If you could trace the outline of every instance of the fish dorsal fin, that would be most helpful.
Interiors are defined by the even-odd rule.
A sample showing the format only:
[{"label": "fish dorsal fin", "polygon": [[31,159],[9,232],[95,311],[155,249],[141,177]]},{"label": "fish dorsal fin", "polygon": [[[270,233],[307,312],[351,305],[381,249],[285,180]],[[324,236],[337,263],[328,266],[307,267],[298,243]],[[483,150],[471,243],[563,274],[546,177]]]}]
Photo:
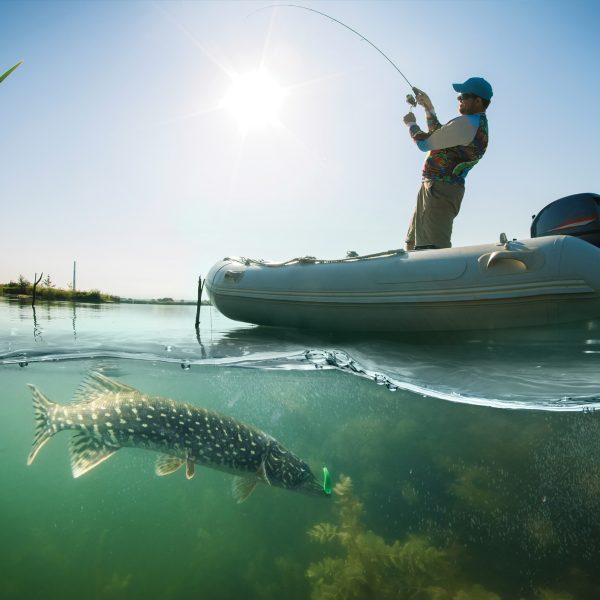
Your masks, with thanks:
[{"label": "fish dorsal fin", "polygon": [[257,481],[256,479],[252,479],[235,476],[232,482],[232,491],[233,497],[238,504],[242,503],[249,497],[256,487]]},{"label": "fish dorsal fin", "polygon": [[74,402],[79,403],[87,403],[92,402],[109,393],[140,393],[134,388],[104,375],[99,372],[95,371],[88,374],[74,396]]},{"label": "fish dorsal fin", "polygon": [[155,465],[155,471],[156,475],[160,476],[164,476],[169,475],[173,473],[179,469],[185,462],[185,460],[175,456],[165,454],[161,454],[157,459]]},{"label": "fish dorsal fin", "polygon": [[194,477],[195,471],[195,465],[193,461],[192,461],[188,458],[186,461],[186,477],[189,481],[190,480]]},{"label": "fish dorsal fin", "polygon": [[109,458],[120,448],[107,445],[104,442],[86,433],[80,433],[72,437],[70,444],[71,465],[74,478],[78,478]]}]

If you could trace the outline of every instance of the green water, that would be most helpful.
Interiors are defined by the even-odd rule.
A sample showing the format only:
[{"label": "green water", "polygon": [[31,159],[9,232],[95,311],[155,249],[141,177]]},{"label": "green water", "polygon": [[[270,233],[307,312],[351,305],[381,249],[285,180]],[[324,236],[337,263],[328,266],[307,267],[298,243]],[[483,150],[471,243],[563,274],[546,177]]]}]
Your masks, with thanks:
[{"label": "green water", "polygon": [[[35,333],[29,307],[0,304],[1,343],[0,352],[0,450],[3,480],[0,519],[2,568],[0,598],[278,598],[545,599],[590,599],[600,597],[600,460],[600,419],[593,402],[567,412],[551,410],[510,410],[455,402],[377,383],[363,374],[301,361],[296,353],[310,341],[301,335],[248,332],[214,314],[204,317],[200,344],[183,308],[129,307],[81,310],[74,326],[70,307],[48,308]],[[68,403],[86,374],[96,368],[147,393],[170,397],[214,409],[263,429],[308,462],[316,473],[326,464],[338,492],[330,499],[317,499],[262,485],[240,506],[231,499],[231,475],[200,468],[189,482],[180,471],[162,479],[154,474],[154,453],[127,448],[79,479],[71,478],[66,431],[52,438],[29,468],[25,464],[33,437],[33,412],[27,383],[34,383],[54,401]],[[537,344],[531,361],[547,372],[553,364],[561,389],[569,386],[568,372],[574,372],[573,396],[587,396],[594,387],[593,367],[597,354],[581,354],[581,348],[594,348],[589,335],[575,353],[572,340],[562,348],[563,362],[560,371],[550,348],[546,362]],[[379,348],[374,367],[390,375],[390,364],[397,363],[396,377],[426,384],[423,344],[399,354]],[[489,355],[478,364],[465,340],[452,349],[462,362],[465,387],[483,389]],[[461,394],[455,364],[442,381],[440,361],[432,360],[431,373],[436,386]],[[539,370],[515,382],[521,401],[529,385],[536,403],[541,396]],[[527,360],[521,343],[508,353],[506,340],[502,346],[507,366]],[[354,356],[372,347],[366,342],[343,347]],[[494,372],[490,379],[497,399],[503,374]],[[449,347],[437,339],[438,356],[447,355]],[[592,362],[576,366],[575,356],[584,356]],[[514,370],[504,373],[505,382],[513,382]],[[548,395],[556,390],[556,382],[548,382]]]}]

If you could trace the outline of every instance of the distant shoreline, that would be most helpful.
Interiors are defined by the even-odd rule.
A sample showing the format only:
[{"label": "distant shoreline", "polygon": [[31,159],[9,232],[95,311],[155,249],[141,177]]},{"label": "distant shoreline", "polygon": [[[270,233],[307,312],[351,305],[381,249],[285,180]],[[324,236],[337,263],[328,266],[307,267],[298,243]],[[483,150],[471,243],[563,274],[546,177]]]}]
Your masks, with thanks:
[{"label": "distant shoreline", "polygon": [[[36,302],[50,303],[57,302],[64,302],[98,304],[141,304],[164,305],[182,305],[197,306],[197,301],[182,299],[178,300],[168,297],[153,299],[146,299],[128,298],[101,293],[99,290],[85,291],[75,290],[77,291],[54,288],[42,287],[36,289]],[[17,284],[12,282],[8,284],[0,284],[0,298],[4,298],[30,302],[33,298],[33,287],[29,284]],[[203,300],[200,305],[210,305],[209,300]]]},{"label": "distant shoreline", "polygon": [[[196,306],[198,301],[186,300],[155,299],[148,300],[144,299],[120,298],[120,303],[125,304],[143,304],[166,305],[185,305]],[[201,306],[209,306],[211,305],[210,301],[206,300],[201,300]]]}]

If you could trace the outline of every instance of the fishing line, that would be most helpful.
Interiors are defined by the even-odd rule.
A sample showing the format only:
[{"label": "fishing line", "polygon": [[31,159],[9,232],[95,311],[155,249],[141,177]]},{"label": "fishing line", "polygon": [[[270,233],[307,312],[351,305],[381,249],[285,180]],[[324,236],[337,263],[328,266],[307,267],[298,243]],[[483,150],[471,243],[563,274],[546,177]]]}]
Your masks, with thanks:
[{"label": "fishing line", "polygon": [[368,43],[388,61],[402,77],[413,91],[416,93],[415,88],[394,62],[379,48],[363,35],[351,27],[331,16],[315,9],[304,6],[292,4],[279,4],[275,5],[272,5],[259,8],[248,14],[250,15],[262,10],[280,7],[291,7],[301,9],[315,13],[327,18],[349,30]]}]

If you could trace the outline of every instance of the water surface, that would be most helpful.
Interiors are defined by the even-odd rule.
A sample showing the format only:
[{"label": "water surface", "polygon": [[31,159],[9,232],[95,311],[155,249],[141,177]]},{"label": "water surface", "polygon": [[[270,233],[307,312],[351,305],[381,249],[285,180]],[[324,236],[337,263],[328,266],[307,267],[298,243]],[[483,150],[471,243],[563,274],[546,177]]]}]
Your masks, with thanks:
[{"label": "water surface", "polygon": [[[35,307],[0,299],[0,447],[4,468],[0,538],[5,574],[0,581],[2,598],[89,597],[98,598],[371,598],[584,599],[600,597],[597,560],[600,555],[600,422],[598,418],[600,335],[597,322],[559,328],[480,333],[383,337],[327,336],[247,326],[229,321],[209,307],[202,307],[200,332],[194,331],[194,306],[106,305],[42,305]],[[33,412],[27,383],[34,383],[55,401],[67,404],[86,375],[94,369],[147,392],[212,408],[263,429],[319,470],[326,464],[340,493],[329,500],[315,499],[262,485],[240,506],[230,498],[231,475],[201,468],[190,482],[180,472],[160,479],[153,471],[154,454],[144,450],[124,449],[80,479],[71,478],[67,433],[58,434],[43,448],[32,467],[25,464],[33,437]]]}]

